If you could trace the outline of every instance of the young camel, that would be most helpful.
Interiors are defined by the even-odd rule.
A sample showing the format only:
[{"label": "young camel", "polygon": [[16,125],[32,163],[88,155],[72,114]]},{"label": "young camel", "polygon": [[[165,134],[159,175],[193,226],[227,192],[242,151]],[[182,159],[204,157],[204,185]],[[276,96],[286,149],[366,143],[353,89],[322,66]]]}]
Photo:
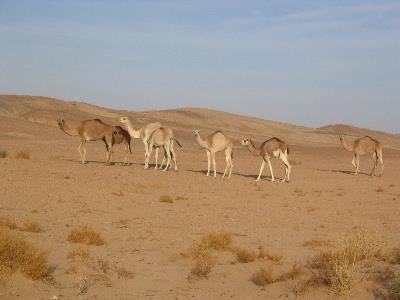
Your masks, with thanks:
[{"label": "young camel", "polygon": [[359,159],[361,155],[368,154],[373,154],[374,163],[373,168],[370,174],[372,176],[378,164],[378,159],[381,164],[381,172],[380,176],[382,176],[383,171],[384,167],[383,156],[383,148],[382,144],[378,141],[368,136],[361,137],[351,142],[346,141],[343,135],[340,135],[339,137],[343,147],[348,151],[354,152],[354,156],[352,161],[352,165],[356,168],[355,175],[358,175],[359,167]]},{"label": "young camel", "polygon": [[214,177],[216,177],[216,170],[215,153],[221,151],[225,150],[226,167],[224,172],[222,176],[224,179],[229,167],[229,173],[228,178],[230,178],[232,173],[233,165],[233,153],[232,149],[233,145],[232,141],[224,135],[222,131],[217,131],[211,134],[204,140],[201,138],[199,130],[195,130],[194,133],[197,143],[202,147],[206,149],[206,151],[208,162],[208,167],[206,176],[209,176],[210,170],[210,156],[213,163],[214,173]]},{"label": "young camel", "polygon": [[[167,157],[166,167],[162,170],[166,172],[171,165],[171,155],[174,161],[174,168],[176,172],[178,169],[176,159],[176,155],[173,148],[173,144],[174,140],[181,148],[182,146],[178,140],[174,136],[172,129],[168,128],[161,127],[153,132],[150,137],[148,141],[149,153],[147,156],[146,165],[149,165],[149,160],[153,148],[156,148],[156,152],[160,146],[164,148],[164,157],[161,166],[162,167],[166,155]],[[156,170],[157,168],[157,162],[156,164]],[[156,157],[158,156],[156,153]]]},{"label": "young camel", "polygon": [[126,149],[125,156],[124,164],[126,163],[128,151],[131,152],[130,145],[130,137],[128,138],[129,134],[125,130],[120,127],[116,127],[103,123],[100,119],[86,120],[81,122],[79,126],[75,128],[71,128],[63,119],[58,119],[57,122],[61,130],[68,135],[73,136],[80,136],[81,142],[78,147],[78,151],[81,157],[82,164],[86,164],[86,141],[97,141],[101,140],[105,143],[106,149],[106,164],[109,165],[110,163],[113,145],[123,143]]},{"label": "young camel", "polygon": [[263,159],[260,169],[259,174],[256,181],[259,181],[266,162],[267,162],[271,173],[271,182],[274,182],[275,180],[270,159],[275,157],[279,157],[285,166],[285,177],[281,181],[281,182],[285,181],[289,182],[290,178],[290,174],[291,168],[289,161],[289,148],[285,142],[275,137],[274,137],[266,141],[261,144],[260,148],[257,149],[251,139],[245,139],[240,142],[241,145],[246,146],[251,153],[256,156],[261,156]]},{"label": "young camel", "polygon": [[161,123],[159,122],[150,123],[143,127],[137,130],[134,129],[131,122],[129,118],[125,116],[121,116],[119,121],[125,125],[129,133],[132,138],[138,138],[142,140],[145,148],[145,164],[144,169],[148,169],[148,156],[150,151],[148,142],[150,137],[153,132],[161,127]]}]

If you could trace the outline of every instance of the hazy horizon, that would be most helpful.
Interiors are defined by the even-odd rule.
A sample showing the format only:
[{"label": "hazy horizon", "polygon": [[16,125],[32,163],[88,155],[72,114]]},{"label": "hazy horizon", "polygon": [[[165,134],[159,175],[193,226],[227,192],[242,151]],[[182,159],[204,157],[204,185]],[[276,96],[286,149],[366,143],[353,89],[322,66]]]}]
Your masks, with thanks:
[{"label": "hazy horizon", "polygon": [[400,133],[399,117],[400,109],[400,3],[396,1],[270,1],[137,1],[0,1],[0,38],[2,42],[0,49],[0,94],[18,94],[44,96],[89,103],[111,108],[140,111],[145,110],[191,107],[208,108],[312,127],[340,123],[396,133]]}]

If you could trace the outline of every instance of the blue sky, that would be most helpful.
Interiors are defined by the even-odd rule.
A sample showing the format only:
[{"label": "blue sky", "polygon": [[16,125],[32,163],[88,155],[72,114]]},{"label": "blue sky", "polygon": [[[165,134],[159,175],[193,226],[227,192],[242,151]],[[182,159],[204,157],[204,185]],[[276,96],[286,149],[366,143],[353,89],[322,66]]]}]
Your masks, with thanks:
[{"label": "blue sky", "polygon": [[0,0],[0,93],[52,96],[68,100],[80,100],[108,107],[135,110],[142,110],[184,107],[205,107],[309,126],[316,127],[332,123],[344,123],[400,133],[400,1],[336,1],[332,0],[308,1],[294,0],[258,1],[212,0],[196,1],[85,1]]}]

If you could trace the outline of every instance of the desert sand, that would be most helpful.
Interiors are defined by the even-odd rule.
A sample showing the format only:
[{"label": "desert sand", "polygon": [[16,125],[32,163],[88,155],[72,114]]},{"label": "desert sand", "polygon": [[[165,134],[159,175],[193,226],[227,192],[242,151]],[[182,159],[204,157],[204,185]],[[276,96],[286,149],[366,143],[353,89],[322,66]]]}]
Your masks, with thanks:
[{"label": "desert sand", "polygon": [[[356,228],[368,230],[385,243],[385,249],[400,248],[400,183],[398,177],[400,166],[400,136],[348,126],[335,125],[317,129],[297,126],[205,109],[182,109],[162,111],[134,112],[112,110],[78,102],[72,102],[40,97],[2,95],[0,99],[0,150],[7,151],[7,157],[0,159],[0,215],[15,221],[18,228],[9,230],[47,252],[52,282],[29,279],[18,271],[4,277],[0,292],[0,299],[74,299],[83,281],[91,281],[79,297],[85,299],[295,299],[293,288],[298,279],[277,282],[261,287],[252,282],[252,275],[263,266],[269,268],[275,278],[286,272],[295,264],[306,265],[308,258],[319,253],[323,248],[304,246],[307,241],[318,240],[334,245],[342,235]],[[78,151],[79,138],[65,135],[57,126],[57,117],[76,123],[81,120],[95,118],[117,125],[119,115],[129,115],[137,129],[148,122],[158,121],[174,129],[175,135],[183,144],[182,148],[175,146],[179,168],[178,172],[143,169],[144,149],[142,141],[134,140],[130,166],[122,166],[123,146],[115,148],[111,166],[104,165],[105,153],[103,142],[88,143],[88,163],[81,166]],[[194,261],[184,253],[207,233],[230,233],[234,244],[255,252],[263,245],[269,253],[281,257],[279,262],[262,259],[240,264],[230,251],[214,251],[215,264],[206,278],[188,279]],[[262,160],[239,145],[239,139],[249,137],[257,144],[276,135],[289,144],[292,170],[290,183],[269,182],[269,169],[265,167],[262,180],[254,183]],[[205,151],[196,144],[193,134],[195,128],[204,136],[219,128],[234,140],[234,167],[231,179],[221,179],[225,164],[223,152],[217,154],[218,178],[206,177],[207,159]],[[373,168],[371,155],[361,158],[361,174],[356,177],[351,163],[352,155],[341,147],[338,136],[343,133],[355,138],[367,133],[384,144],[385,169],[382,177],[365,175]],[[332,295],[326,285],[316,288],[303,295],[303,299],[377,299],[379,292],[385,293],[385,286],[373,276],[364,275],[345,296]],[[77,244],[66,241],[70,231],[84,224],[91,226],[103,236],[105,244],[100,246]],[[68,254],[79,248],[89,251],[93,260],[104,267],[75,266]],[[43,231],[37,233],[20,230],[26,220],[38,221]],[[284,176],[284,166],[276,158],[272,163],[277,178]],[[30,159],[17,159],[16,155],[21,149],[30,153]],[[173,203],[159,202],[162,196],[172,196]],[[399,265],[389,265],[395,272]]]}]

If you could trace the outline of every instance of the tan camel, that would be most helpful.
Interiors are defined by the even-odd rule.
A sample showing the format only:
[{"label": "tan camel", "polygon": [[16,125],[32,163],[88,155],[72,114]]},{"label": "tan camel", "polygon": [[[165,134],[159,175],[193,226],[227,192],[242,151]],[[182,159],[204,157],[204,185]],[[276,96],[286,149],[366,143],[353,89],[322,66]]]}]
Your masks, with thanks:
[{"label": "tan camel", "polygon": [[378,159],[381,164],[381,172],[380,176],[382,175],[384,167],[383,156],[383,148],[382,144],[378,141],[368,136],[361,137],[351,142],[346,141],[343,135],[340,135],[339,137],[343,147],[348,151],[354,152],[354,156],[352,161],[352,165],[356,168],[355,175],[358,175],[359,167],[359,159],[361,155],[368,154],[373,154],[374,163],[373,168],[370,174],[372,176],[378,164]]},{"label": "tan camel", "polygon": [[[176,155],[173,148],[173,144],[174,140],[181,148],[182,146],[178,140],[174,136],[173,132],[171,128],[166,128],[162,127],[155,130],[151,135],[148,141],[149,154],[147,156],[146,165],[149,165],[149,159],[151,155],[153,148],[156,148],[156,152],[162,146],[164,150],[164,157],[161,166],[164,164],[165,155],[167,156],[166,161],[167,159],[166,165],[163,171],[167,171],[171,164],[171,156],[174,161],[174,168],[176,172],[178,170],[176,158]],[[157,168],[157,161],[156,163],[156,170]],[[156,160],[158,155],[156,154]]]},{"label": "tan camel", "polygon": [[161,123],[159,122],[150,123],[143,127],[137,130],[134,129],[131,122],[129,118],[125,116],[121,116],[119,121],[125,125],[129,133],[132,138],[137,138],[142,140],[145,148],[145,164],[144,168],[147,169],[148,167],[148,156],[150,151],[148,142],[150,137],[153,132],[161,127]]},{"label": "tan camel", "polygon": [[128,138],[129,134],[125,130],[118,126],[119,128],[103,123],[100,119],[86,120],[81,122],[78,127],[74,128],[70,127],[63,119],[58,119],[57,122],[61,130],[68,135],[73,136],[78,136],[81,138],[81,142],[78,147],[78,152],[80,153],[82,164],[86,164],[86,141],[97,141],[101,140],[105,143],[106,149],[106,164],[109,165],[110,163],[112,151],[114,144],[118,144],[121,143],[125,144],[127,150],[126,150],[124,163],[126,163],[126,158],[128,151],[131,152],[130,145],[130,138]]},{"label": "tan camel", "polygon": [[260,169],[259,174],[256,181],[259,181],[266,162],[267,162],[270,170],[271,176],[271,182],[274,182],[275,180],[272,167],[270,160],[271,158],[278,157],[284,163],[285,167],[285,177],[281,181],[281,182],[285,181],[289,182],[290,178],[290,174],[291,168],[289,161],[289,148],[285,142],[275,137],[274,137],[266,141],[261,144],[260,148],[256,148],[252,140],[250,139],[245,139],[240,142],[241,145],[246,146],[251,153],[256,156],[261,156],[263,159]]},{"label": "tan camel", "polygon": [[223,131],[217,131],[209,135],[205,141],[201,138],[199,130],[195,130],[194,133],[197,143],[202,147],[206,149],[206,151],[208,162],[208,167],[207,171],[206,176],[209,176],[210,170],[210,155],[213,162],[214,173],[214,177],[216,177],[216,170],[215,153],[221,151],[225,150],[226,167],[222,177],[225,177],[229,167],[229,173],[228,178],[230,178],[232,173],[233,165],[233,150],[232,152],[233,145],[232,141],[224,135]]}]

